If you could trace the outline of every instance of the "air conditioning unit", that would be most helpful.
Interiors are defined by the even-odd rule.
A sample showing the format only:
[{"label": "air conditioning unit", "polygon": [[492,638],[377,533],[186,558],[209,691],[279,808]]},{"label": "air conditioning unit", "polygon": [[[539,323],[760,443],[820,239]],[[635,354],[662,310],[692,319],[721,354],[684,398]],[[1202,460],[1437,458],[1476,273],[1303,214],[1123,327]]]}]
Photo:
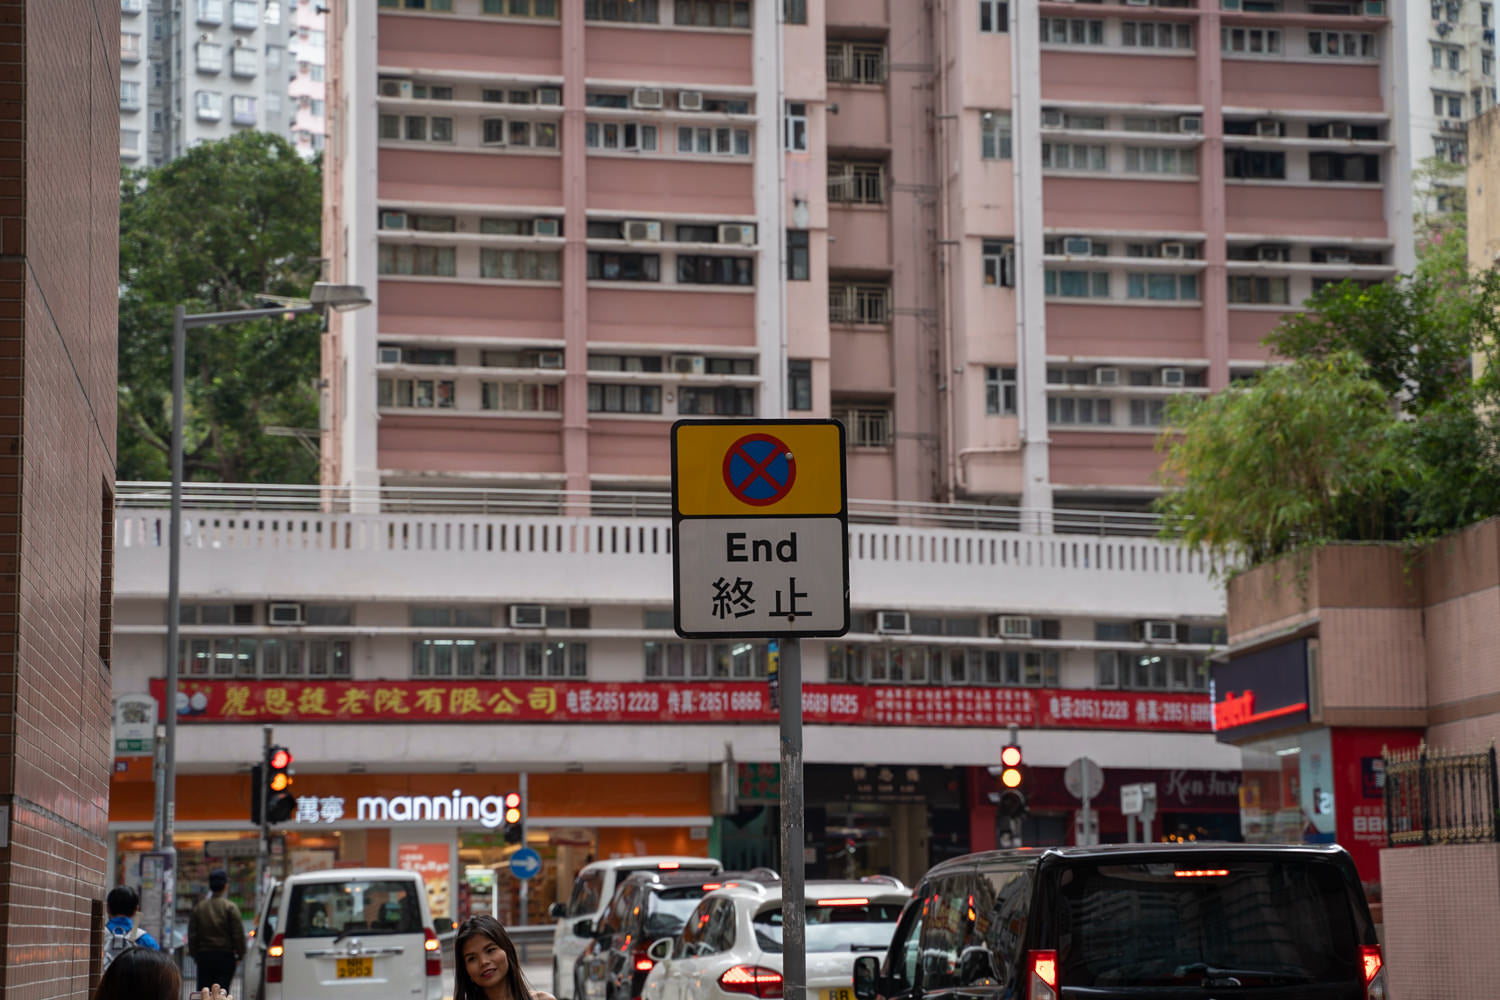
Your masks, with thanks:
[{"label": "air conditioning unit", "polygon": [[380,96],[403,99],[411,99],[413,95],[413,83],[409,80],[385,79],[380,81],[379,88]]},{"label": "air conditioning unit", "polygon": [[1080,255],[1087,256],[1092,255],[1093,245],[1090,237],[1066,237],[1063,241],[1063,250],[1066,255]]},{"label": "air conditioning unit", "polygon": [[560,235],[560,220],[553,218],[538,218],[533,221],[533,236],[556,237]]},{"label": "air conditioning unit", "polygon": [[1263,262],[1282,262],[1286,260],[1288,256],[1288,251],[1283,247],[1275,245],[1262,245],[1257,248],[1257,259]]},{"label": "air conditioning unit", "polygon": [[1044,108],[1041,113],[1041,128],[1062,128],[1065,123],[1064,113],[1058,109],[1048,109]]},{"label": "air conditioning unit", "polygon": [[1364,0],[1363,11],[1365,16],[1385,16],[1386,8],[1384,0]]},{"label": "air conditioning unit", "polygon": [[1170,621],[1148,620],[1140,623],[1140,636],[1143,641],[1154,643],[1175,643],[1177,639],[1176,623]]},{"label": "air conditioning unit", "polygon": [[402,360],[402,349],[398,347],[387,347],[383,346],[378,349],[378,364],[400,364]]},{"label": "air conditioning unit", "polygon": [[878,611],[876,622],[876,632],[884,634],[910,634],[910,626],[909,613],[901,611]]},{"label": "air conditioning unit", "polygon": [[556,87],[542,87],[535,90],[535,103],[539,105],[550,105],[554,106],[562,104],[561,89]]},{"label": "air conditioning unit", "polygon": [[669,369],[673,374],[696,375],[704,374],[706,367],[706,357],[699,355],[674,355],[669,357]]},{"label": "air conditioning unit", "polygon": [[1161,383],[1164,387],[1181,388],[1185,386],[1185,369],[1178,367],[1167,367],[1160,370]]},{"label": "air conditioning unit", "polygon": [[1256,135],[1264,137],[1279,137],[1283,134],[1282,129],[1282,123],[1274,120],[1258,120],[1256,123]]},{"label": "air conditioning unit", "polygon": [[701,111],[703,107],[703,94],[699,91],[680,91],[677,96],[677,109],[685,111]]},{"label": "air conditioning unit", "polygon": [[751,245],[755,244],[756,228],[754,224],[721,224],[718,228],[718,242],[722,244],[745,245]]},{"label": "air conditioning unit", "polygon": [[1351,262],[1351,254],[1346,250],[1325,251],[1324,258],[1324,262],[1330,264],[1341,264],[1346,265]]},{"label": "air conditioning unit", "polygon": [[1160,253],[1162,258],[1171,259],[1184,259],[1187,255],[1187,248],[1185,244],[1180,242],[1163,242],[1160,246]]},{"label": "air conditioning unit", "polygon": [[1452,32],[1453,28],[1452,24],[1445,22],[1441,22],[1436,27],[1437,33],[1441,36],[1446,36]]},{"label": "air conditioning unit", "polygon": [[624,238],[631,242],[660,242],[662,237],[661,222],[653,220],[626,220],[622,227]]},{"label": "air conditioning unit", "polygon": [[1201,133],[1203,130],[1203,121],[1202,116],[1196,115],[1185,115],[1179,117],[1178,122],[1179,130],[1184,133]]},{"label": "air conditioning unit", "polygon": [[267,612],[267,624],[275,626],[297,626],[305,624],[304,607],[302,603],[278,602],[268,603]]},{"label": "air conditioning unit", "polygon": [[1099,386],[1115,386],[1119,384],[1119,369],[1114,367],[1098,367],[1093,370],[1093,384]]},{"label": "air conditioning unit", "polygon": [[1343,122],[1337,122],[1328,124],[1328,134],[1330,138],[1343,139],[1352,139],[1352,124]]},{"label": "air conditioning unit", "polygon": [[658,109],[663,108],[663,91],[659,88],[651,88],[641,87],[634,90],[632,96],[632,103],[635,108]]},{"label": "air conditioning unit", "polygon": [[537,368],[546,369],[560,369],[564,368],[564,364],[565,356],[563,351],[543,351],[538,354]]},{"label": "air conditioning unit", "polygon": [[509,609],[509,618],[510,626],[514,628],[541,628],[545,626],[545,606],[526,603],[525,605],[511,605]]},{"label": "air conditioning unit", "polygon": [[384,229],[403,230],[408,227],[407,213],[402,211],[381,211],[380,228]]},{"label": "air conditioning unit", "polygon": [[995,616],[992,622],[992,634],[1002,637],[1013,638],[1031,638],[1033,634],[1031,617],[1023,616]]}]

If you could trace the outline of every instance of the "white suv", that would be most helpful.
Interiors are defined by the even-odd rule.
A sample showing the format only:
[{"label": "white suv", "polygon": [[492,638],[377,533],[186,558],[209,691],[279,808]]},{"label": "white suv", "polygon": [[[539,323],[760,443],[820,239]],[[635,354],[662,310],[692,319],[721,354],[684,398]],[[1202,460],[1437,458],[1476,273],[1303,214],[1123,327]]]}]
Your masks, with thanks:
[{"label": "white suv", "polygon": [[553,950],[553,989],[559,1000],[573,1000],[575,964],[593,938],[595,928],[619,885],[629,874],[640,871],[704,871],[714,873],[722,871],[722,863],[715,859],[683,856],[644,856],[603,860],[585,865],[577,874],[567,904],[553,903],[548,913],[556,922]]},{"label": "white suv", "polygon": [[312,1000],[357,995],[363,1000],[441,1000],[443,994],[442,956],[421,875],[401,869],[332,869],[298,874],[274,884],[251,940],[251,953],[246,962],[246,992],[256,1000]]},{"label": "white suv", "polygon": [[[650,944],[648,956],[656,962],[643,987],[642,1000],[739,1000],[782,996],[782,885],[730,884],[703,897],[676,938],[664,938]],[[912,892],[895,879],[879,877],[864,881],[809,881],[805,887],[807,1000],[853,1000],[852,981],[855,960],[862,954],[884,954]]]}]

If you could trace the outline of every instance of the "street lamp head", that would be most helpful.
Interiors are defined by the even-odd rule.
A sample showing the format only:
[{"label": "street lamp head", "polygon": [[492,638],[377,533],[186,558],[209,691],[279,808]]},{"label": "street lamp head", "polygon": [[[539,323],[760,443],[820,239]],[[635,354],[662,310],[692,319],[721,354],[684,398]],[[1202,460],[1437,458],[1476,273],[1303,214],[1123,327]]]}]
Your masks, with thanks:
[{"label": "street lamp head", "polygon": [[362,285],[339,284],[323,282],[315,282],[312,287],[308,302],[321,312],[325,313],[330,310],[340,312],[350,311],[368,306],[371,302]]}]

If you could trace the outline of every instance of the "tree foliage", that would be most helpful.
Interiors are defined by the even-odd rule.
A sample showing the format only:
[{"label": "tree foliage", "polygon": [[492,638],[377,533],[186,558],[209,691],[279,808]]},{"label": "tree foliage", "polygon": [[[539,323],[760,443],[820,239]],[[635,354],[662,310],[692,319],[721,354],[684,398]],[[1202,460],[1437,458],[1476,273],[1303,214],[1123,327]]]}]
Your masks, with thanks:
[{"label": "tree foliage", "polygon": [[1340,540],[1422,540],[1500,512],[1500,386],[1492,363],[1476,379],[1471,361],[1492,353],[1500,327],[1500,276],[1493,271],[1470,276],[1462,257],[1443,251],[1427,256],[1413,274],[1365,289],[1349,281],[1325,288],[1268,336],[1267,343],[1285,364],[1271,367],[1255,380],[1211,397],[1174,400],[1159,447],[1167,452],[1161,475],[1167,491],[1159,503],[1170,531],[1221,556],[1257,563],[1302,547]]},{"label": "tree foliage", "polygon": [[[244,132],[224,141],[200,145],[164,167],[123,172],[120,214],[119,392],[119,478],[165,480],[170,475],[171,382],[172,308],[181,303],[190,314],[264,307],[257,295],[304,296],[319,275],[321,188],[319,167],[302,160],[285,140],[265,132]],[[313,482],[317,478],[318,460],[293,438],[266,435],[267,426],[317,427],[320,319],[311,315],[294,320],[262,320],[187,331],[184,407],[184,479],[235,482]]]}]

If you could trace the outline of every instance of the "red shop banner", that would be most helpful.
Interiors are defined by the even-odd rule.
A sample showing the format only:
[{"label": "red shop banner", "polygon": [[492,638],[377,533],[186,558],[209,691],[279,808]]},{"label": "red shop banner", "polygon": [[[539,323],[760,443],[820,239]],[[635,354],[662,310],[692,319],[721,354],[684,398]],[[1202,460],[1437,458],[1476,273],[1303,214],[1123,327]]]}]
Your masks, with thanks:
[{"label": "red shop banner", "polygon": [[[181,681],[179,722],[443,722],[508,721],[515,722],[768,723],[776,720],[765,683],[611,683],[510,681],[247,681],[190,679]],[[1206,695],[975,687],[812,685],[804,689],[804,718],[808,724],[899,726],[992,727],[1014,723],[1024,728],[1098,729],[1211,732],[1212,707]],[[162,704],[166,683],[154,678],[150,691]]]}]

